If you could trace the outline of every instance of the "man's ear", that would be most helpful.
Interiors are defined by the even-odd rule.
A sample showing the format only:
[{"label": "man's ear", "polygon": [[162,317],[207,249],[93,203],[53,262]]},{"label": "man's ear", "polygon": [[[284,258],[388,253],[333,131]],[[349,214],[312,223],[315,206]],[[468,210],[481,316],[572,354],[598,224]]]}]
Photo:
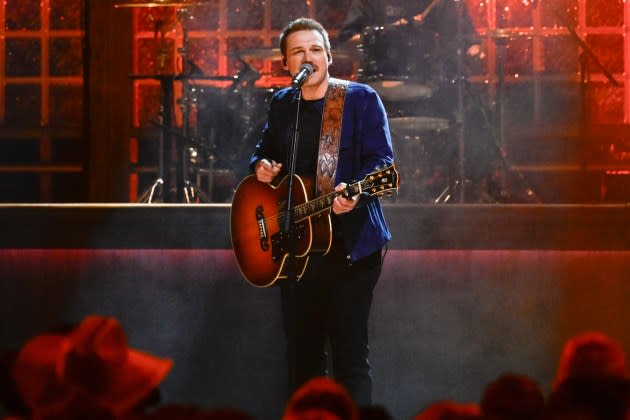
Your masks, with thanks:
[{"label": "man's ear", "polygon": [[284,55],[282,58],[282,65],[285,70],[288,70],[287,61],[286,57]]}]

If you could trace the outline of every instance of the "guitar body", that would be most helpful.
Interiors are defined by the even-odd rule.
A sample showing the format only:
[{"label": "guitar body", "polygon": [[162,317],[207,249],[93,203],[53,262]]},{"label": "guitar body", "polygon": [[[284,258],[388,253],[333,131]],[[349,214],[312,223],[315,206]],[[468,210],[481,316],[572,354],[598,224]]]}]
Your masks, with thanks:
[{"label": "guitar body", "polygon": [[[287,278],[289,274],[288,253],[289,241],[282,232],[288,189],[288,177],[284,178],[276,185],[260,182],[252,175],[245,178],[238,186],[233,199],[230,220],[230,226],[233,250],[240,269],[246,280],[256,287],[264,287],[272,285],[279,279]],[[308,261],[308,255],[315,253],[325,254],[330,248],[332,241],[332,232],[329,209],[294,224],[296,237],[295,268],[296,278],[300,278],[304,272]],[[292,200],[293,207],[306,203],[311,184],[296,176],[293,183]]]},{"label": "guitar body", "polygon": [[[362,194],[381,197],[399,189],[399,177],[395,168],[393,164],[367,174],[363,180],[347,185],[343,191],[331,191],[309,200],[308,191],[313,191],[313,184],[308,180],[303,180],[298,176],[294,177],[291,208],[292,224],[289,236],[284,230],[284,221],[287,213],[288,175],[275,184],[259,182],[253,175],[245,178],[238,186],[233,199],[230,217],[230,230],[233,250],[240,270],[247,281],[258,287],[265,287],[273,284],[279,279],[288,278],[292,272],[297,280],[303,275],[310,255],[327,253],[332,245],[332,227],[330,213],[334,200],[339,195],[353,197]],[[292,238],[294,238],[295,249],[294,268],[291,270],[288,256]]]}]

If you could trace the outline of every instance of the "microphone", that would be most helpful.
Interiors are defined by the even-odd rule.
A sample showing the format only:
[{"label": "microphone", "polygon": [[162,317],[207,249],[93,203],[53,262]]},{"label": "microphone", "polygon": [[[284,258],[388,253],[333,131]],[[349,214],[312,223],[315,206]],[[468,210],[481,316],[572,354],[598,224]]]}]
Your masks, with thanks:
[{"label": "microphone", "polygon": [[295,76],[292,81],[291,86],[296,89],[301,87],[304,83],[308,77],[313,71],[314,69],[312,65],[308,63],[305,63],[301,65],[299,72]]}]

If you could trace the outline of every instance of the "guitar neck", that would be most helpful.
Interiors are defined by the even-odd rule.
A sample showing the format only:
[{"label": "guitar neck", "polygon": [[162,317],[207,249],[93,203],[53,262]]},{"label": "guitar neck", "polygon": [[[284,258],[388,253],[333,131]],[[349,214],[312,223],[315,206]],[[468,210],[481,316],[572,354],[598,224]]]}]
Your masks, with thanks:
[{"label": "guitar neck", "polygon": [[293,208],[293,219],[295,222],[299,222],[324,211],[331,207],[336,196],[343,194],[347,195],[349,198],[360,193],[360,182],[355,183],[347,186],[345,191],[333,191],[329,193],[302,204],[298,205]]},{"label": "guitar neck", "polygon": [[[399,183],[398,174],[392,163],[390,166],[374,171],[369,174],[361,181],[356,182],[346,186],[345,190],[341,191],[333,191],[310,201],[297,205],[292,210],[291,219],[295,222],[299,222],[324,211],[330,208],[335,198],[339,195],[344,195],[347,197],[353,197],[359,194],[364,193],[381,197],[385,194],[391,194],[392,191],[397,191]],[[286,213],[286,211],[279,215],[283,220]]]}]

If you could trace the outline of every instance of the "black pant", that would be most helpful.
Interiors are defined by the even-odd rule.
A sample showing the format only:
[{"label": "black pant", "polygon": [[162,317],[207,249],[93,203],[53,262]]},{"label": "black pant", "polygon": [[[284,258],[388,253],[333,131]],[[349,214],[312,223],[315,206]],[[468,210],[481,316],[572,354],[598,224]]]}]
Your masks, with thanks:
[{"label": "black pant", "polygon": [[380,274],[382,262],[380,251],[362,259],[350,265],[341,246],[335,246],[327,256],[312,256],[309,261],[306,272],[298,282],[284,281],[280,283],[281,288],[284,329],[287,337],[289,370],[289,393],[291,393],[310,378],[327,374],[327,355],[325,351],[326,340],[328,339],[332,356],[333,377],[344,386],[358,405],[369,405],[372,401],[372,385],[368,355],[368,320],[374,287]]}]

